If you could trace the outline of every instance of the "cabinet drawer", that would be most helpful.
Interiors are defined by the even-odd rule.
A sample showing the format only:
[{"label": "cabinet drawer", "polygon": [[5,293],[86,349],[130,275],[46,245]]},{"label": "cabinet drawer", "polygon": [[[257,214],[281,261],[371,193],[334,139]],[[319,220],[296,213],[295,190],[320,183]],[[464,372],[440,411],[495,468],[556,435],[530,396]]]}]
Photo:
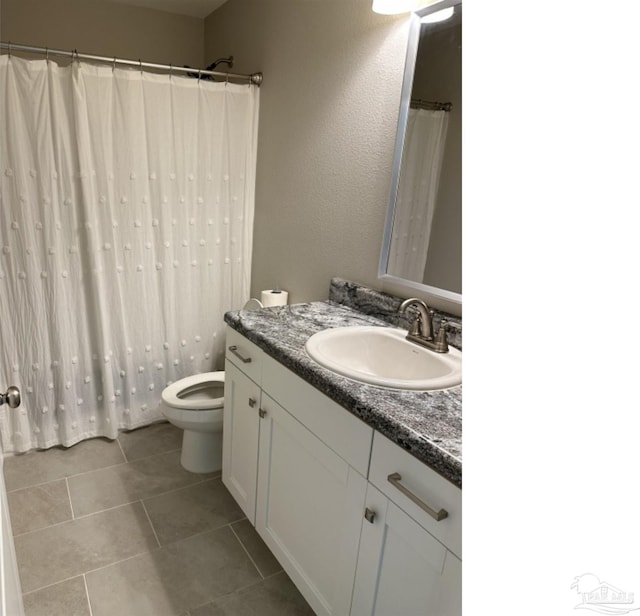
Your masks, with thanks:
[{"label": "cabinet drawer", "polygon": [[[455,486],[381,434],[376,432],[374,436],[369,477],[369,481],[457,556],[462,558],[461,539],[462,506],[461,490]],[[438,521],[406,494],[403,489],[410,492],[417,499],[436,512],[442,509],[447,512],[447,517]]]},{"label": "cabinet drawer", "polygon": [[231,328],[227,327],[226,334],[226,359],[230,361],[252,380],[259,385],[261,384],[262,374],[262,368],[264,353],[259,347]]}]

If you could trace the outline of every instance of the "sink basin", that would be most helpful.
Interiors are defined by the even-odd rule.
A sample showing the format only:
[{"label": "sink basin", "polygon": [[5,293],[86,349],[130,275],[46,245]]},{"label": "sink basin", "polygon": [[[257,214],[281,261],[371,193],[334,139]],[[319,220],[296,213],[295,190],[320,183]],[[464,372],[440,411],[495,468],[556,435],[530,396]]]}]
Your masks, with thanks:
[{"label": "sink basin", "polygon": [[341,375],[364,383],[396,389],[423,390],[445,389],[458,385],[462,382],[462,353],[451,346],[449,353],[437,353],[406,340],[406,331],[401,329],[369,326],[354,326],[323,330],[308,338],[305,348],[309,356],[323,367]]}]

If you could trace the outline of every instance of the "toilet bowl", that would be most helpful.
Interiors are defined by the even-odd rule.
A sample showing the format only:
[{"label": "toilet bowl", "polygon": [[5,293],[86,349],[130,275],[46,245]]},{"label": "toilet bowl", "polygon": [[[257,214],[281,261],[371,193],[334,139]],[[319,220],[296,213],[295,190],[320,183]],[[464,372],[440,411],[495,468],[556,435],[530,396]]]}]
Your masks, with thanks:
[{"label": "toilet bowl", "polygon": [[183,378],[166,387],[162,393],[161,411],[168,421],[184,431],[181,455],[181,464],[186,470],[196,473],[209,473],[222,469],[222,439],[225,373],[221,371],[198,374]]}]

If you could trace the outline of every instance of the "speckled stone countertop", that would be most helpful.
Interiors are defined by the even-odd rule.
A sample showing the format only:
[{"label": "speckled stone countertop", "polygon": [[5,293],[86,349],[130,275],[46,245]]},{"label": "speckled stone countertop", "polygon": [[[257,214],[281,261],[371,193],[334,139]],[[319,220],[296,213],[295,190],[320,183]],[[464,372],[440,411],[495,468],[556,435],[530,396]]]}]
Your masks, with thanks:
[{"label": "speckled stone countertop", "polygon": [[322,367],[308,356],[304,347],[309,337],[319,331],[330,328],[357,325],[390,326],[387,322],[331,300],[246,311],[227,312],[225,322],[282,364],[350,412],[418,458],[457,486],[462,487],[461,437],[462,433],[462,386],[440,391],[403,391],[383,388],[361,383],[336,374]]}]

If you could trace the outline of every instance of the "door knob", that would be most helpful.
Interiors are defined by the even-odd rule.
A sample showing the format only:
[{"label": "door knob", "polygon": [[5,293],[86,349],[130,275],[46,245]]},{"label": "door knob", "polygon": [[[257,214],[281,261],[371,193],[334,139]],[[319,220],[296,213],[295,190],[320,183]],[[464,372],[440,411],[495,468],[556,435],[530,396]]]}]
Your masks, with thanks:
[{"label": "door knob", "polygon": [[21,404],[21,399],[20,392],[18,388],[14,386],[10,386],[5,394],[0,394],[0,405],[5,404],[5,403],[11,408],[16,408]]}]

